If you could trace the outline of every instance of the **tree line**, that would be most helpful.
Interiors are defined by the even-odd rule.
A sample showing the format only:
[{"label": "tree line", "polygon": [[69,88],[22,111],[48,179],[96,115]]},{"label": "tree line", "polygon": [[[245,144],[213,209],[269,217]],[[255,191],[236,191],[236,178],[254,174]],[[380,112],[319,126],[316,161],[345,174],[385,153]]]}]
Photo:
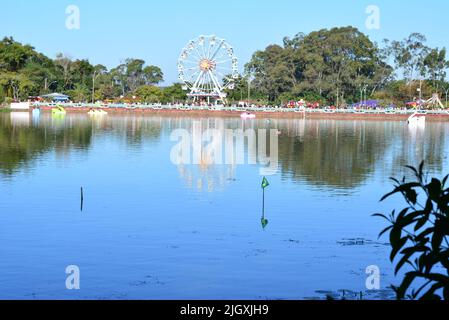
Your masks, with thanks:
[{"label": "tree line", "polygon": [[109,70],[103,64],[93,65],[87,59],[75,60],[68,56],[61,53],[56,55],[55,59],[51,59],[35,50],[32,46],[19,43],[11,37],[5,37],[0,43],[0,102],[17,100],[25,100],[31,96],[41,96],[53,92],[65,93],[70,96],[73,101],[82,102],[88,102],[102,100],[130,100],[134,98],[140,101],[153,102],[169,102],[173,100],[184,100],[186,96],[179,83],[168,87],[162,88],[156,86],[163,81],[164,74],[159,67],[152,65],[147,65],[144,60],[131,58],[127,59],[117,66]]},{"label": "tree line", "polygon": [[400,106],[419,97],[429,99],[433,93],[438,93],[442,100],[447,94],[449,87],[446,77],[449,66],[445,48],[431,48],[426,45],[426,36],[415,32],[403,40],[384,40],[381,46],[371,40],[355,27],[342,27],[340,28],[324,29],[307,34],[299,33],[292,38],[285,37],[282,45],[269,45],[266,49],[255,52],[250,60],[245,66],[245,76],[240,79],[237,89],[230,95],[243,97],[247,97],[246,92],[252,92],[252,97],[266,102],[281,103],[291,100],[305,99],[309,101],[316,101],[325,104],[341,105],[363,101],[369,99],[376,99],[387,105],[392,104]]},{"label": "tree line", "polygon": [[[402,106],[406,101],[429,98],[436,92],[442,100],[447,100],[449,85],[446,79],[449,62],[446,58],[446,48],[432,48],[426,45],[426,36],[415,32],[403,40],[384,40],[381,45],[371,41],[369,37],[354,27],[342,27],[315,31],[308,34],[299,33],[292,38],[284,37],[282,45],[271,45],[254,53],[236,84],[235,89],[228,92],[228,97],[231,102],[247,99],[266,104],[279,104],[301,99],[311,102],[318,102],[322,105],[344,105],[370,99],[380,100],[382,104]],[[163,88],[159,86],[165,75],[159,67],[147,64],[143,59],[128,58],[117,66],[109,70],[104,65],[93,65],[87,59],[75,60],[66,55],[58,54],[53,60],[38,52],[31,45],[24,45],[7,36],[0,43],[0,101],[22,100],[30,96],[38,96],[52,92],[68,93],[72,100],[84,102],[102,100],[136,100],[144,102],[169,102],[184,101],[187,97],[180,83]]]}]

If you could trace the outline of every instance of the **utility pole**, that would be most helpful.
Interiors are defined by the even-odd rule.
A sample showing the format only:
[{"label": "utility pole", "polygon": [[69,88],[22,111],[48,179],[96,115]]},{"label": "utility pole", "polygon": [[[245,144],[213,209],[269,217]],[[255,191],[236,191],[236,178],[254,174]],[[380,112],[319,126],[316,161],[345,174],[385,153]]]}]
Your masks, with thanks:
[{"label": "utility pole", "polygon": [[418,104],[417,105],[418,109],[420,109],[421,99],[421,91],[419,87],[417,90],[419,93]]},{"label": "utility pole", "polygon": [[360,87],[360,107],[362,107],[363,103],[363,89],[361,85]]},{"label": "utility pole", "polygon": [[95,103],[95,85],[96,71],[94,71],[93,75],[93,79],[92,94],[92,103]]},{"label": "utility pole", "polygon": [[93,80],[92,95],[92,103],[95,103],[95,82],[96,78],[101,74],[96,72],[98,71],[95,70],[93,74]]},{"label": "utility pole", "polygon": [[251,79],[249,75],[248,76],[248,103],[250,100],[250,93]]},{"label": "utility pole", "polygon": [[445,91],[445,96],[446,100],[445,98],[446,102],[445,106],[447,109],[448,105],[448,98],[449,86]]},{"label": "utility pole", "polygon": [[422,100],[422,84],[423,80],[420,80],[420,100]]},{"label": "utility pole", "polygon": [[364,103],[365,101],[365,107],[367,103],[367,91],[368,85],[365,85],[363,91],[364,89],[364,99],[365,97]]},{"label": "utility pole", "polygon": [[339,106],[339,88],[337,85],[337,90],[336,99],[337,97],[336,104],[337,109]]}]

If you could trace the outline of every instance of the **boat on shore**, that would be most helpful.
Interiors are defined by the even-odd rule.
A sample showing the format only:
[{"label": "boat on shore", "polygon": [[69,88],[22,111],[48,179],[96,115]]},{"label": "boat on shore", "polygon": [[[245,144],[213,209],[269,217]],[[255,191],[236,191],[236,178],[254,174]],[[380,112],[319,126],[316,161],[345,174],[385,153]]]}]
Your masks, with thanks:
[{"label": "boat on shore", "polygon": [[416,112],[410,116],[407,121],[408,125],[411,126],[416,126],[421,127],[425,126],[426,118],[422,113]]},{"label": "boat on shore", "polygon": [[256,115],[248,112],[245,112],[241,114],[241,118],[244,119],[252,119],[256,118]]},{"label": "boat on shore", "polygon": [[60,106],[56,106],[55,108],[52,108],[52,114],[55,115],[65,115],[67,113],[65,109],[64,108]]},{"label": "boat on shore", "polygon": [[93,109],[88,112],[88,114],[92,116],[101,116],[109,114],[106,111],[98,109]]},{"label": "boat on shore", "polygon": [[277,116],[300,116],[321,117],[325,116],[332,117],[348,118],[355,117],[360,118],[393,119],[406,121],[408,117],[415,113],[422,116],[426,116],[427,120],[439,119],[444,120],[449,120],[449,113],[448,109],[437,109],[427,110],[425,109],[417,111],[404,108],[400,109],[384,108],[370,109],[348,108],[308,108],[304,107],[300,108],[268,107],[256,107],[254,106],[242,108],[235,105],[214,107],[190,105],[165,105],[155,104],[151,105],[139,104],[132,105],[114,104],[109,104],[105,105],[101,108],[92,104],[66,103],[62,104],[44,103],[34,103],[32,108],[40,108],[41,113],[49,111],[55,114],[76,113],[78,112],[87,113],[91,110],[102,110],[110,114],[114,114],[124,112],[146,113],[157,112],[177,112],[175,111],[196,113],[198,112],[211,113],[219,112],[224,113],[229,112],[229,114],[249,119],[263,114]]}]

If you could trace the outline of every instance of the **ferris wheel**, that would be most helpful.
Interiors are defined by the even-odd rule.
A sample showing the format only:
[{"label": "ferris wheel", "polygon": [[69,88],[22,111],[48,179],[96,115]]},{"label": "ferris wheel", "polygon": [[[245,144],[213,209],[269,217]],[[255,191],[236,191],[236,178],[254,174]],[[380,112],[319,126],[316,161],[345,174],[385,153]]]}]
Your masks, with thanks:
[{"label": "ferris wheel", "polygon": [[238,67],[238,60],[235,56],[233,47],[224,40],[212,35],[210,36],[201,36],[194,40],[191,40],[182,51],[178,60],[178,74],[179,78],[183,83],[184,90],[190,90],[189,97],[196,101],[205,100],[209,103],[211,99],[217,101],[225,101],[226,97],[225,89],[234,89],[235,84],[235,80],[239,78]]}]

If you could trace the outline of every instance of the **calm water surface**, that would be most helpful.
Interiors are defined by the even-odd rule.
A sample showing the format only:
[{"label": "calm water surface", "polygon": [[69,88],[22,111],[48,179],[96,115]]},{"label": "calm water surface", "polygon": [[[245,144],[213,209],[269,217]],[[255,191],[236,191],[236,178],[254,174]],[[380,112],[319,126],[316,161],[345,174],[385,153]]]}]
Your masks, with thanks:
[{"label": "calm water surface", "polygon": [[[306,120],[299,119],[243,121],[239,118],[202,118],[151,116],[110,116],[94,120],[84,115],[69,115],[64,118],[53,118],[48,113],[34,119],[25,113],[0,114],[0,299],[293,299],[324,298],[328,293],[336,296],[363,291],[368,298],[385,299],[393,297],[387,286],[396,283],[388,257],[390,249],[385,239],[376,237],[386,223],[370,215],[379,211],[386,212],[403,205],[399,197],[379,205],[379,198],[391,188],[389,176],[403,176],[405,164],[417,164],[424,159],[431,174],[441,176],[448,171],[448,123],[428,123],[425,129],[408,129],[404,122]],[[174,129],[190,129],[196,125],[202,128],[279,129],[279,162],[277,174],[268,177],[270,184],[266,191],[266,218],[270,221],[264,230],[261,225],[261,165],[174,165],[169,155],[176,142],[169,139]],[[382,272],[381,291],[367,292],[365,268],[376,264]],[[78,265],[81,271],[81,290],[67,290],[65,268],[69,265]],[[80,210],[80,186],[84,188],[84,211]]]}]

